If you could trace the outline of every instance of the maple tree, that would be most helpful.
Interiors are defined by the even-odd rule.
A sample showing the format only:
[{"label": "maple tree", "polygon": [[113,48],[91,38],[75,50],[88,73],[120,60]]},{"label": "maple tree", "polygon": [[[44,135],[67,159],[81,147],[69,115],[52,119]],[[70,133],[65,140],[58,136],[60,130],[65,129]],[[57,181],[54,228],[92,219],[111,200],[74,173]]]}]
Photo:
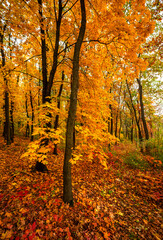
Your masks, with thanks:
[{"label": "maple tree", "polygon": [[[115,199],[126,193],[126,187],[130,187],[130,182],[134,182],[135,190],[139,192],[139,177],[141,182],[153,180],[156,184],[160,182],[153,169],[161,168],[162,124],[162,112],[157,110],[162,98],[161,80],[162,74],[162,60],[161,45],[162,41],[161,10],[161,1],[119,0],[104,1],[100,0],[33,0],[5,0],[0,3],[1,12],[0,21],[0,93],[3,97],[0,102],[0,126],[6,145],[1,141],[2,146],[13,152],[18,140],[16,135],[24,135],[28,140],[23,140],[28,147],[24,150],[25,145],[17,156],[21,162],[21,171],[14,161],[12,174],[12,163],[8,171],[9,162],[2,161],[2,166],[6,171],[6,178],[15,179],[16,175],[21,177],[12,186],[11,195],[3,188],[12,203],[9,211],[4,213],[8,228],[6,232],[2,231],[2,240],[17,237],[13,226],[8,223],[13,211],[18,201],[22,201],[20,223],[20,228],[22,232],[17,239],[39,239],[46,235],[44,230],[40,230],[42,225],[36,222],[36,217],[32,217],[33,221],[29,223],[26,217],[28,210],[25,205],[29,199],[38,204],[39,197],[49,210],[55,205],[53,212],[54,216],[46,217],[47,228],[49,232],[47,238],[88,239],[110,239],[115,233],[113,213],[106,214],[108,207],[107,202],[112,192],[116,195]],[[82,210],[78,219],[75,212],[77,208],[75,203],[72,216],[68,206],[61,203],[61,195],[64,202],[73,205],[73,198]],[[160,204],[159,199],[161,199],[159,186],[155,191],[153,183],[153,192],[150,192],[150,198]],[[125,184],[125,168],[132,168],[131,175]],[[152,167],[152,175],[141,175],[141,170]],[[89,208],[88,213],[95,221],[91,224],[89,217],[83,217],[82,212]],[[21,174],[27,175],[25,179],[31,183],[23,186]],[[72,223],[66,229],[63,221],[63,216]],[[119,183],[114,180],[120,171],[123,176]],[[37,192],[37,188],[42,189],[44,184],[48,194],[39,190],[38,196],[34,197]],[[51,233],[53,220],[55,223],[56,235]],[[116,189],[108,188],[109,180],[114,183]],[[160,238],[153,232],[148,239]],[[59,175],[58,180],[51,173],[56,170]],[[123,217],[122,209],[116,212],[119,217]],[[119,219],[121,226],[126,226],[126,222]],[[129,202],[136,198],[131,193]],[[2,157],[6,158],[6,152],[1,151]],[[41,208],[40,215],[44,215],[45,209]],[[150,202],[152,214],[154,214],[153,206]],[[38,185],[33,187],[32,180]],[[40,175],[36,171],[45,172]],[[2,199],[6,199],[3,192]],[[144,237],[148,235],[143,231]],[[122,185],[124,190],[119,190]],[[146,219],[143,224],[148,224]],[[100,230],[96,231],[99,224]],[[73,219],[73,213],[75,217],[75,223]],[[39,186],[39,175],[41,180]],[[71,169],[74,175],[71,176]],[[91,176],[87,175],[91,171]]]}]

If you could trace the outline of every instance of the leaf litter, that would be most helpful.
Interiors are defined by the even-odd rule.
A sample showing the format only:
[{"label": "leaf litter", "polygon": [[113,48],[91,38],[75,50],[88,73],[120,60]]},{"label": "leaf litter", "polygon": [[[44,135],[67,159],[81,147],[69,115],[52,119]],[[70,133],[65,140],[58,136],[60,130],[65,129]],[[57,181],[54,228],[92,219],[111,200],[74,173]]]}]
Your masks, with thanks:
[{"label": "leaf litter", "polygon": [[74,207],[70,207],[62,202],[63,176],[63,154],[62,150],[58,156],[48,155],[48,165],[49,173],[33,173],[28,166],[28,161],[25,161],[20,158],[26,147],[29,141],[24,138],[20,139],[16,138],[15,143],[8,147],[0,139],[0,154],[1,158],[0,165],[0,176],[1,180],[0,197],[0,239],[9,239],[13,240],[26,239],[69,239],[82,239],[109,239],[152,239],[161,240],[163,223],[162,218],[162,172],[156,170],[144,171],[136,169],[130,169],[115,157],[111,156],[107,171],[95,158],[92,163],[86,159],[72,166],[72,174],[73,178],[72,182],[74,198]]}]

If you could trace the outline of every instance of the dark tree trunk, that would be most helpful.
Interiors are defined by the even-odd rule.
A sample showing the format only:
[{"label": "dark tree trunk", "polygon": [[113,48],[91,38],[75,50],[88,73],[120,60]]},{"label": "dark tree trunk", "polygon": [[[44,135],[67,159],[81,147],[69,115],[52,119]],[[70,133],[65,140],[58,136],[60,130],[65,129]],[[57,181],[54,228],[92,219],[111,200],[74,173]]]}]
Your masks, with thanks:
[{"label": "dark tree trunk", "polygon": [[108,131],[111,132],[109,133],[113,135],[113,117],[112,106],[110,103],[109,107],[110,111],[110,117],[108,119]]},{"label": "dark tree trunk", "polygon": [[122,115],[121,117],[122,113],[120,110],[120,120],[119,133],[119,138],[121,141],[121,133],[122,121]]},{"label": "dark tree trunk", "polygon": [[[52,67],[49,75],[49,79],[48,80],[47,65],[47,57],[46,53],[47,49],[46,44],[46,34],[44,29],[44,25],[43,8],[42,10],[43,5],[42,0],[38,0],[39,9],[40,25],[41,46],[42,64],[42,76],[43,82],[42,99],[42,103],[51,102],[51,98],[50,100],[51,95],[51,91],[55,74],[57,69],[58,59],[59,42],[60,36],[60,29],[62,17],[62,11],[63,9],[62,4],[62,0],[58,0],[58,17],[57,15],[56,8],[54,7],[55,14],[56,20],[56,30],[55,37],[56,35],[55,41],[55,45],[53,53],[53,58]],[[48,145],[49,141],[49,138],[45,138],[41,143],[41,145]],[[49,128],[51,128],[51,121],[49,121],[46,125],[47,130],[46,128],[47,133],[49,132]],[[50,119],[52,117],[51,113],[47,111],[47,115]],[[54,4],[55,6],[55,1],[54,0]]]},{"label": "dark tree trunk", "polygon": [[14,120],[13,115],[14,107],[14,103],[15,102],[11,101],[11,106],[10,115],[11,125],[10,129],[11,141],[14,142]]},{"label": "dark tree trunk", "polygon": [[118,110],[116,115],[115,122],[115,137],[117,137],[118,127]]},{"label": "dark tree trunk", "polygon": [[131,128],[131,141],[133,144],[133,119],[132,117]]},{"label": "dark tree trunk", "polygon": [[134,112],[135,120],[137,125],[139,137],[139,141],[141,150],[141,152],[143,152],[142,143],[143,139],[140,126],[139,121],[137,117],[136,110],[133,102],[131,92],[127,81],[126,79],[126,83],[129,94],[132,107]]},{"label": "dark tree trunk", "polygon": [[[145,139],[148,140],[149,138],[149,133],[146,122],[144,110],[143,97],[143,91],[141,82],[140,78],[137,78],[137,80],[139,87],[139,92],[140,102],[141,112],[141,116],[143,124],[144,131],[145,135]],[[146,146],[146,150],[148,151],[148,149]]]},{"label": "dark tree trunk", "polygon": [[76,111],[77,105],[77,95],[79,84],[79,56],[81,47],[85,32],[86,26],[86,17],[85,2],[84,0],[80,0],[81,10],[82,19],[81,20],[81,25],[78,38],[76,43],[75,46],[73,60],[72,81],[71,93],[70,98],[70,103],[67,122],[66,135],[66,144],[64,160],[63,173],[63,199],[65,203],[70,203],[68,204],[73,205],[72,183],[71,176],[71,163],[68,161],[70,160],[72,156],[73,140],[73,131],[75,120]]},{"label": "dark tree trunk", "polygon": [[[75,131],[75,126],[73,127],[73,150],[75,150],[75,145],[76,145],[76,131]],[[75,124],[74,124],[75,125]]]},{"label": "dark tree trunk", "polygon": [[33,130],[34,116],[34,109],[32,96],[31,89],[30,91],[30,102],[32,111],[32,115],[31,122],[32,120],[31,125],[31,141],[33,141]]},{"label": "dark tree trunk", "polygon": [[9,94],[7,90],[5,92],[5,140],[7,141],[7,145],[10,145],[11,143],[10,127],[10,121],[9,106]]},{"label": "dark tree trunk", "polygon": [[125,130],[126,136],[126,140],[128,137],[128,126],[127,121],[125,125],[126,127],[126,132]]},{"label": "dark tree trunk", "polygon": [[[8,85],[8,81],[6,77],[4,75],[3,78],[4,76],[5,90],[4,94],[5,106],[5,115],[4,132],[4,137],[7,143],[7,145],[10,145],[11,144],[10,127],[10,117],[9,110],[10,112],[9,107],[9,98]],[[5,24],[2,28],[2,25],[0,25],[0,47],[1,54],[2,60],[2,67],[5,67],[6,62],[5,60],[4,43],[3,45],[4,37],[4,33],[6,29],[6,25]],[[1,24],[3,23],[0,23]]]},{"label": "dark tree trunk", "polygon": [[[60,86],[59,92],[57,98],[57,108],[60,109],[60,102],[61,104],[60,99],[62,92],[63,88],[64,76],[64,71],[62,71],[62,82]],[[57,114],[56,117],[54,125],[54,128],[56,131],[59,125],[59,114]],[[57,144],[54,144],[54,154],[57,155]]]},{"label": "dark tree trunk", "polygon": [[43,85],[42,102],[45,103],[50,101],[49,98],[51,95],[51,90],[53,83],[54,78],[57,68],[58,53],[59,45],[60,33],[60,29],[62,17],[62,11],[63,9],[62,4],[62,0],[59,0],[59,10],[58,15],[56,18],[56,32],[55,37],[56,35],[55,42],[55,46],[53,54],[53,59],[52,68],[50,72],[49,79],[49,81],[47,81],[47,65],[46,46],[46,36],[44,28],[44,20],[42,10],[42,0],[38,0],[39,7],[40,25],[41,41],[42,59],[42,69]]},{"label": "dark tree trunk", "polygon": [[[10,132],[11,142],[14,142],[14,121],[13,114],[14,108],[14,104],[13,100],[11,100],[11,104],[10,115]],[[10,55],[10,59],[12,62],[12,55],[11,40],[11,33],[9,33],[9,43]]]},{"label": "dark tree trunk", "polygon": [[[110,117],[108,119],[108,132],[113,135],[113,113],[112,106],[113,105],[109,104],[110,113]],[[110,87],[110,94],[112,90]],[[110,144],[109,145],[110,147]]]},{"label": "dark tree trunk", "polygon": [[[113,105],[109,104],[110,113],[110,117],[108,119],[108,131],[112,136],[113,134],[113,119],[112,106]],[[109,150],[111,149],[111,145],[109,142],[108,146]],[[111,90],[110,91],[111,93]]]},{"label": "dark tree trunk", "polygon": [[26,110],[27,120],[26,131],[26,135],[24,136],[29,137],[30,133],[29,120],[28,107],[28,103],[27,94],[25,95],[26,101],[25,102]]},{"label": "dark tree trunk", "polygon": [[113,116],[112,105],[111,107],[111,128],[110,132],[113,136]]},{"label": "dark tree trunk", "polygon": [[42,0],[38,0],[39,8],[40,25],[41,41],[41,46],[42,62],[42,71],[43,85],[42,98],[42,102],[45,103],[46,101],[47,93],[46,95],[47,87],[47,83],[48,85],[47,78],[47,65],[46,48],[46,40],[44,26],[44,20],[42,10]]},{"label": "dark tree trunk", "polygon": [[[44,20],[42,8],[42,0],[38,0],[39,8],[40,24],[41,42],[42,62],[42,74],[43,84],[42,99],[42,103],[51,102],[51,98],[50,100],[51,95],[51,91],[55,74],[57,69],[58,53],[59,45],[60,33],[60,29],[62,17],[62,11],[63,9],[62,4],[62,0],[58,0],[59,9],[58,11],[58,15],[57,17],[56,9],[54,8],[56,19],[56,32],[55,37],[56,35],[55,41],[55,45],[53,53],[53,61],[51,70],[49,75],[49,79],[48,80],[47,71],[47,67],[46,42],[46,36],[44,28]],[[50,120],[48,124],[47,122],[47,128],[51,128],[51,124]],[[51,118],[51,113],[47,113],[47,116]]]}]

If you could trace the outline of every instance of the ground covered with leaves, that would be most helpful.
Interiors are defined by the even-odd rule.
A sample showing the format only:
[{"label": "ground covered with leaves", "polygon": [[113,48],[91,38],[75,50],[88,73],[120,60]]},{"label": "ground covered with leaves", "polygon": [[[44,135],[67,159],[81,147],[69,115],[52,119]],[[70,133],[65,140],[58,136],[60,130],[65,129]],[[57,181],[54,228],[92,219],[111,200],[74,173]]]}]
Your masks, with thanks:
[{"label": "ground covered with leaves", "polygon": [[23,239],[27,240],[48,239],[89,240],[108,239],[130,239],[161,240],[163,223],[162,220],[162,181],[162,171],[157,169],[149,169],[147,170],[132,168],[125,164],[122,159],[109,153],[108,170],[101,166],[95,156],[93,163],[86,161],[80,161],[72,167],[74,202],[74,207],[70,207],[62,202],[63,176],[62,172],[63,164],[63,152],[60,151],[58,157],[53,155],[49,156],[48,173],[31,172],[28,166],[28,162],[20,158],[26,149],[29,140],[17,138],[11,146],[6,146],[1,137],[0,142],[0,177],[1,181],[0,196],[0,239],[9,239],[16,240]]}]

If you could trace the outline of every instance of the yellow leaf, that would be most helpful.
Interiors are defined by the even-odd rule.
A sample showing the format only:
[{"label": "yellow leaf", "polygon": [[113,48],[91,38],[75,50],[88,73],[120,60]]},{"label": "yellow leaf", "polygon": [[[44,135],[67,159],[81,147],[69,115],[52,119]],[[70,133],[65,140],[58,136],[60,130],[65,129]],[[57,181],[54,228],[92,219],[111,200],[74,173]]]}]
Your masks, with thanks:
[{"label": "yellow leaf", "polygon": [[46,165],[47,163],[48,165],[48,161],[44,160],[41,162]]},{"label": "yellow leaf", "polygon": [[125,215],[120,211],[116,213],[119,215],[122,216]]},{"label": "yellow leaf", "polygon": [[12,233],[14,233],[10,230],[7,230],[6,233],[2,233],[1,239],[10,239],[12,237]]},{"label": "yellow leaf", "polygon": [[148,224],[148,221],[144,219],[143,220],[145,224]]},{"label": "yellow leaf", "polygon": [[25,213],[29,210],[22,208],[21,207],[20,212],[24,214]]},{"label": "yellow leaf", "polygon": [[7,211],[5,215],[8,217],[11,217],[12,215],[12,214],[8,212]]}]

